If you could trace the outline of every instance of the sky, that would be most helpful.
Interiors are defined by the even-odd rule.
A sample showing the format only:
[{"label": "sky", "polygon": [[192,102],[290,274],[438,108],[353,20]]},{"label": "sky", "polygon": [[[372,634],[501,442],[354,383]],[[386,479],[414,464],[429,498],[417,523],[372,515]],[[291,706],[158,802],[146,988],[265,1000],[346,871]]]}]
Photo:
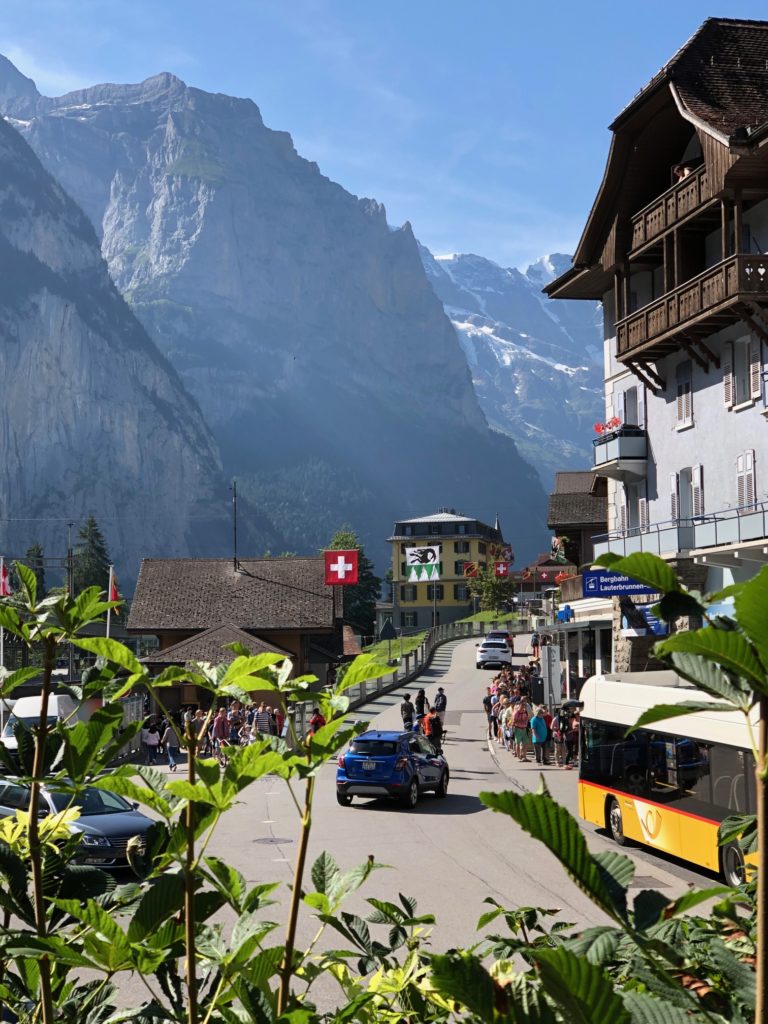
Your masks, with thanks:
[{"label": "sky", "polygon": [[435,253],[473,252],[508,266],[524,266],[546,253],[573,251],[602,177],[613,118],[708,17],[768,18],[766,2],[721,2],[718,9],[706,11],[698,0],[645,0],[641,3],[496,0],[148,0],[0,0],[0,50],[48,96],[101,82],[134,82],[168,70],[195,87],[254,99],[269,127],[290,132],[297,150],[351,192],[383,201],[391,225],[410,221],[417,237]]}]

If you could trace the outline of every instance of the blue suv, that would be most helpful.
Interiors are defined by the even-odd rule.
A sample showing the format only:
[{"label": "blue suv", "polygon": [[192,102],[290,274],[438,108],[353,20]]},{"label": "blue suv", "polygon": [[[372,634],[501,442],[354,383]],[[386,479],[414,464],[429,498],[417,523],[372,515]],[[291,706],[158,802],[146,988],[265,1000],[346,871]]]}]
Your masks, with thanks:
[{"label": "blue suv", "polygon": [[366,797],[384,796],[397,798],[405,807],[415,808],[421,792],[432,790],[439,799],[447,795],[449,780],[449,767],[446,759],[438,753],[427,738],[419,733],[396,731],[369,731],[355,738],[346,752],[339,756],[336,778],[337,800],[341,806],[350,806],[354,795]]}]

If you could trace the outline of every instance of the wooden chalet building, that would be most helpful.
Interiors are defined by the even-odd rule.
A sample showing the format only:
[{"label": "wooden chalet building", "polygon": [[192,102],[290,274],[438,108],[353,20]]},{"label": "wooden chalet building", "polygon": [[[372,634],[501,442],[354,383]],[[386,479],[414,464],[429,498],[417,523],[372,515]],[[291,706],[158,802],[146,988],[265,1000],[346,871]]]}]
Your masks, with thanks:
[{"label": "wooden chalet building", "polygon": [[[225,663],[236,657],[225,645],[237,641],[252,653],[274,652],[291,658],[297,675],[314,674],[324,683],[329,665],[341,659],[344,652],[341,588],[324,584],[324,558],[279,558],[239,560],[236,567],[232,559],[146,559],[142,561],[127,627],[130,634],[156,636],[160,648],[143,660],[155,669],[195,662]],[[204,696],[183,688],[176,692],[176,705],[203,702]]]},{"label": "wooden chalet building", "polygon": [[[768,559],[768,396],[766,392],[766,344],[768,340],[768,22],[710,17],[615,118],[606,169],[569,270],[544,289],[550,297],[601,301],[604,315],[606,424],[595,444],[594,471],[608,481],[608,528],[594,539],[595,553],[649,551],[673,562],[686,582],[711,592],[751,577]],[[617,669],[645,667],[652,636],[614,650]]]}]

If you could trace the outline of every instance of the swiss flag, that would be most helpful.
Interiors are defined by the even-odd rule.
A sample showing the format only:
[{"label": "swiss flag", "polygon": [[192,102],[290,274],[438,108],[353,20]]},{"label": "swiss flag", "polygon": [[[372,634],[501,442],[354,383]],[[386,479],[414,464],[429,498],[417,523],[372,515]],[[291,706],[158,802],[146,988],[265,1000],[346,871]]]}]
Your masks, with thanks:
[{"label": "swiss flag", "polygon": [[1,562],[0,575],[0,597],[10,597],[12,594],[9,581],[9,574],[7,565],[3,562]]},{"label": "swiss flag", "polygon": [[359,583],[359,551],[354,550],[330,550],[324,552],[325,566],[325,585],[353,585]]},{"label": "swiss flag", "polygon": [[495,577],[508,577],[510,570],[510,563],[506,561],[495,561]]}]

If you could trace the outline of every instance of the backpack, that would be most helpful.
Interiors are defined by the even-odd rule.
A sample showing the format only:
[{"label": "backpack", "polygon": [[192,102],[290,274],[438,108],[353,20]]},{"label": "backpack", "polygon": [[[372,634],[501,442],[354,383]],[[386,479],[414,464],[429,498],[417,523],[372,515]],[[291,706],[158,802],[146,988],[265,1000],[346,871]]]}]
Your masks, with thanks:
[{"label": "backpack", "polygon": [[514,713],[512,720],[513,727],[522,729],[527,727],[529,723],[529,717],[527,712],[524,707],[519,706]]}]

